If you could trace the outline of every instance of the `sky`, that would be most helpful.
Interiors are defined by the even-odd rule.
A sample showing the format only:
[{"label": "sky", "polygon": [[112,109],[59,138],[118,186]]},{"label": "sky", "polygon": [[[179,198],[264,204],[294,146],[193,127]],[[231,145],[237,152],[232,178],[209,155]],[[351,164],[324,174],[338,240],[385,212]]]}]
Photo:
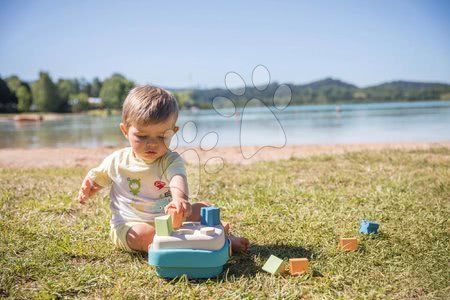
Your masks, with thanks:
[{"label": "sky", "polygon": [[37,80],[39,71],[48,71],[53,79],[68,78],[104,79],[117,71],[140,84],[150,83],[172,88],[198,87],[202,88],[225,87],[224,79],[227,72],[238,72],[247,84],[251,84],[251,74],[256,65],[262,64],[270,71],[271,82],[302,84],[329,77],[338,79],[363,87],[393,80],[401,80],[450,83],[450,1],[387,0],[297,1],[153,1],[94,1],[0,0],[0,74],[2,78],[15,74],[25,81]]}]

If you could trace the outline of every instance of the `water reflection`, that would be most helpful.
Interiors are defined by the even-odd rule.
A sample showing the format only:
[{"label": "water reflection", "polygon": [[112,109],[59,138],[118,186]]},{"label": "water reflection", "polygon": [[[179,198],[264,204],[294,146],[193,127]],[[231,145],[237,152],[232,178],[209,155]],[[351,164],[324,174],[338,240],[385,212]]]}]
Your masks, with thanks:
[{"label": "water reflection", "polygon": [[[178,122],[179,126],[191,121],[195,123],[198,131],[196,138],[189,145],[198,146],[203,136],[212,131],[218,134],[218,146],[239,146],[241,122],[245,118],[243,145],[264,145],[276,142],[280,133],[270,127],[274,114],[281,124],[289,144],[354,143],[406,141],[435,141],[450,140],[450,101],[375,104],[361,104],[341,105],[338,111],[335,105],[307,106],[290,106],[281,112],[273,108],[272,112],[264,108],[247,108],[244,117],[242,108],[238,109],[231,117],[224,117],[213,110],[203,110],[195,112],[182,111]],[[119,147],[128,143],[119,130],[120,116],[103,117],[83,115],[67,115],[60,119],[55,119],[34,123],[18,123],[11,120],[0,120],[0,148],[69,147],[91,147],[104,146]],[[187,146],[186,141],[178,136],[179,146]]]}]

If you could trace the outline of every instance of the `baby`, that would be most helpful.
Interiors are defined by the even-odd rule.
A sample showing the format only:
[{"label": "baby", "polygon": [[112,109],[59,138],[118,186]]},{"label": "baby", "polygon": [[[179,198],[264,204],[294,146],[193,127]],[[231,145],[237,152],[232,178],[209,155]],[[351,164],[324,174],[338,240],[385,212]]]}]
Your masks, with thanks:
[{"label": "baby", "polygon": [[[172,94],[161,88],[147,85],[134,88],[129,93],[123,105],[122,118],[120,129],[129,142],[131,146],[114,152],[103,160],[99,166],[90,170],[84,179],[78,197],[80,203],[84,204],[88,198],[104,187],[110,186],[110,207],[112,212],[110,236],[115,246],[128,251],[147,251],[155,236],[154,218],[162,215],[172,208],[182,215],[188,221],[200,221],[200,215],[201,207],[208,206],[207,202],[189,203],[188,186],[184,162],[179,154],[168,149],[173,135],[178,131],[179,127],[175,126],[178,116],[178,108],[176,100]],[[245,238],[229,235],[233,251],[238,252],[247,251],[249,247],[249,241]]]}]

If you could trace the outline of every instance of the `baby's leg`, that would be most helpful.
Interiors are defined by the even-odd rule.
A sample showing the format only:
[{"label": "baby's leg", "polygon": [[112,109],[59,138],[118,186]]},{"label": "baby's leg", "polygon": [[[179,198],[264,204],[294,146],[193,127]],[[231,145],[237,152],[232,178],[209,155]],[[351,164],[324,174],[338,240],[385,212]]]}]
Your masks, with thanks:
[{"label": "baby's leg", "polygon": [[233,252],[238,253],[242,252],[246,252],[249,250],[250,246],[250,244],[247,238],[241,237],[237,237],[233,235],[228,235],[228,237],[231,243],[232,249]]},{"label": "baby's leg", "polygon": [[[148,252],[148,247],[153,241],[155,233],[154,227],[145,223],[133,225],[128,231],[126,235],[126,240],[128,247],[134,250],[139,251]],[[200,212],[202,207],[210,206],[210,204],[206,202],[200,202],[192,204],[192,212],[187,221],[194,221],[199,222],[201,219]]]},{"label": "baby's leg", "polygon": [[138,224],[134,225],[128,230],[127,234],[127,238],[126,238],[128,246],[133,250],[145,252],[148,252],[148,246],[152,243],[155,233],[154,227],[145,223],[141,223],[143,224]]}]

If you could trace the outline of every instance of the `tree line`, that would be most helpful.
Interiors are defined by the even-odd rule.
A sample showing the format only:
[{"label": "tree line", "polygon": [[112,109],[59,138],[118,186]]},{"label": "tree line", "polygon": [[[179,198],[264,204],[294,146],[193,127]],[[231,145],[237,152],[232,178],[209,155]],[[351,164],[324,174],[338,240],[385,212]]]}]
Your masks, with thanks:
[{"label": "tree line", "polygon": [[[60,78],[55,83],[47,72],[40,72],[37,80],[31,83],[21,80],[18,76],[14,75],[2,79],[0,76],[0,113],[18,113],[34,111],[39,112],[77,112],[86,111],[92,109],[121,109],[123,103],[129,91],[136,85],[135,82],[118,73],[113,74],[108,78],[102,81],[95,77],[91,82],[84,79],[66,79]],[[181,107],[196,105],[192,98],[192,90],[181,90],[173,92]]]},{"label": "tree line", "polygon": [[[102,81],[95,77],[91,82],[81,79],[58,79],[55,83],[47,72],[40,72],[38,80],[31,83],[26,82],[14,75],[4,79],[0,78],[0,112],[26,112],[30,111],[47,112],[78,112],[93,109],[120,109],[128,91],[135,86],[135,82],[118,73],[114,74]],[[284,89],[285,95],[277,94],[282,97],[292,98],[291,104],[325,104],[406,101],[450,99],[450,85],[441,83],[428,83],[397,81],[364,88],[360,88],[354,85],[330,78],[302,85],[289,84],[289,89]],[[272,104],[275,93],[280,85],[275,82],[262,91],[254,87],[247,87],[244,96],[237,96],[227,89],[186,89],[173,91],[181,108],[187,108],[195,106],[201,108],[212,108],[213,99],[221,95],[232,99],[237,106],[245,106],[249,98],[258,98],[268,105]],[[100,98],[102,101],[96,101],[92,98]]]},{"label": "tree line", "polygon": [[[39,72],[39,79],[31,83],[25,82],[15,75],[10,76],[4,79],[0,78],[0,112],[9,112],[7,113],[36,111],[41,112],[76,112],[88,110],[94,108],[120,109],[123,102],[129,90],[135,86],[134,82],[126,78],[120,74],[114,74],[102,82],[96,77],[90,82],[83,79],[58,79],[55,83],[47,72]],[[102,102],[90,101],[90,98],[101,98]]]},{"label": "tree line", "polygon": [[288,89],[277,90],[282,85],[276,82],[270,84],[263,90],[250,86],[246,87],[244,95],[239,96],[226,89],[197,89],[193,90],[193,98],[196,105],[203,108],[211,108],[211,100],[218,96],[222,96],[232,99],[236,106],[245,106],[249,99],[256,98],[268,105],[273,105],[274,95],[281,98],[292,99],[291,104],[296,105],[331,104],[354,103],[391,102],[396,102],[438,100],[450,100],[450,85],[443,83],[430,83],[398,81],[389,82],[367,87],[360,87],[335,79],[328,78],[302,85],[296,84],[288,84]]}]

